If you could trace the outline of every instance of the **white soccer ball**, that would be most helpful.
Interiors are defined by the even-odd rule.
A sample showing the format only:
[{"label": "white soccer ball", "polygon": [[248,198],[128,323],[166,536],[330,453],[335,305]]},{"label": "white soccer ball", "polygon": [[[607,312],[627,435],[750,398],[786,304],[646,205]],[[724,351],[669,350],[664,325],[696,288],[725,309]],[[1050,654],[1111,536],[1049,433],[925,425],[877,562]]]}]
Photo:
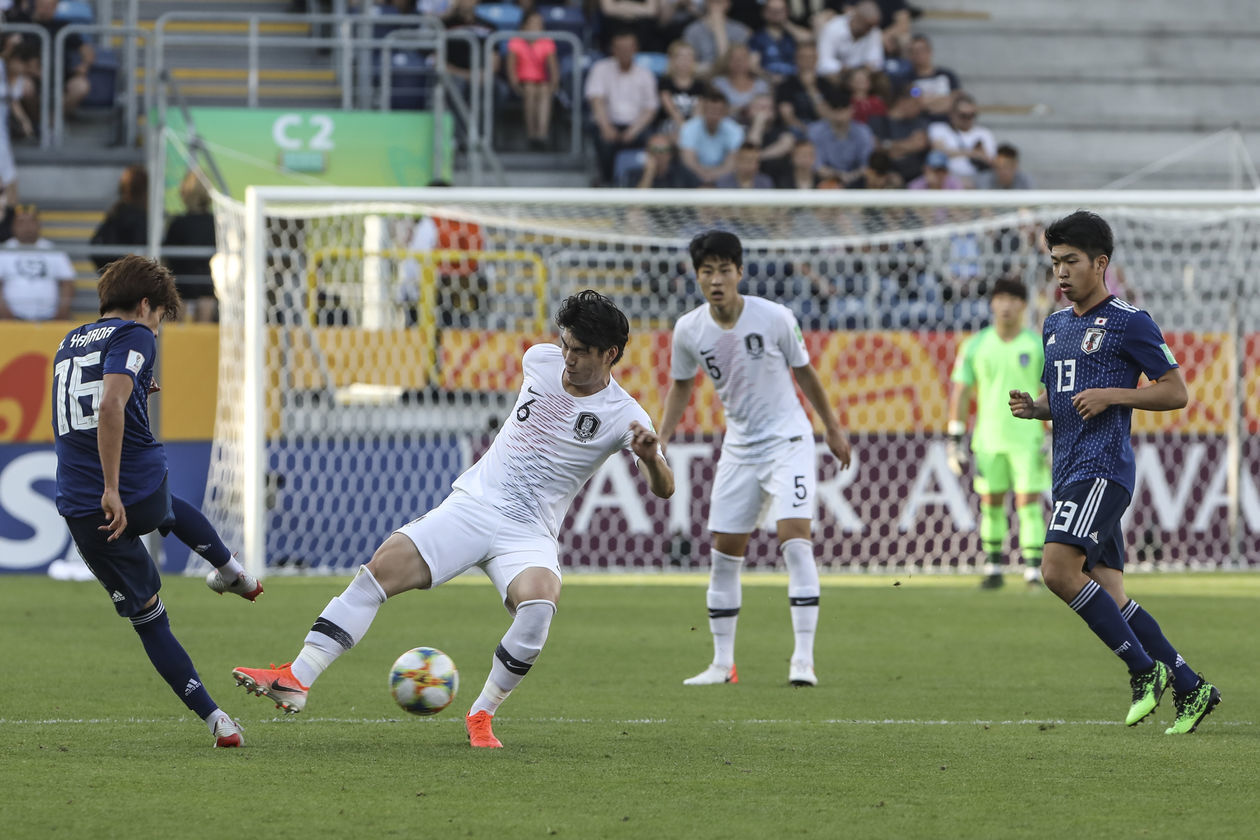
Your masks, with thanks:
[{"label": "white soccer ball", "polygon": [[435,714],[448,706],[455,698],[459,683],[458,671],[451,657],[439,650],[429,647],[417,647],[402,654],[394,663],[390,671],[389,680],[391,694],[402,709],[413,714],[424,716]]}]

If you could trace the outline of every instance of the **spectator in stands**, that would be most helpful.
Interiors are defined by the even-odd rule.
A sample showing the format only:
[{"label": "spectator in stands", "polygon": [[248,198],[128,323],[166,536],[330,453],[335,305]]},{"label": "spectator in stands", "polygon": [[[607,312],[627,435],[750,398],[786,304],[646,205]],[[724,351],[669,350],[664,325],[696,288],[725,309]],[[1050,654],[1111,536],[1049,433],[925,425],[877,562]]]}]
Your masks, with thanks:
[{"label": "spectator in stands", "polygon": [[[555,41],[545,37],[530,39],[514,37],[507,42],[507,77],[512,88],[523,100],[526,133],[529,146],[534,149],[546,149],[550,137],[552,104],[559,81],[559,69]],[[521,32],[543,32],[545,18],[535,9],[525,14],[521,24]]]},{"label": "spectator in stands", "polygon": [[704,12],[704,0],[660,0],[661,9],[658,24],[668,43],[682,39],[686,28]]},{"label": "spectator in stands", "polygon": [[[476,13],[477,0],[453,0],[448,12],[441,20],[447,30],[469,33],[484,45],[485,40],[495,31],[493,26],[479,19]],[[472,48],[466,41],[460,38],[446,39],[446,71],[448,76],[452,77],[467,100],[472,78]],[[489,58],[491,72],[497,76],[500,71],[499,65],[500,59],[498,52],[494,51]]]},{"label": "spectator in stands", "polygon": [[881,28],[884,48],[886,56],[901,56],[906,53],[910,40],[912,17],[916,14],[904,0],[877,0],[881,13]]},{"label": "spectator in stands", "polygon": [[949,157],[944,152],[933,150],[927,154],[925,169],[922,175],[908,183],[906,188],[912,190],[928,189],[933,190],[959,190],[965,188],[965,184],[949,172]]},{"label": "spectator in stands", "polygon": [[768,176],[760,171],[761,156],[758,146],[746,142],[735,153],[733,170],[715,181],[714,186],[723,189],[772,189],[775,182]]},{"label": "spectator in stands", "polygon": [[41,222],[38,208],[34,204],[15,207],[12,238],[5,242],[5,251],[0,253],[0,320],[14,319],[32,321],[69,320],[75,273],[69,257],[63,252],[53,249],[52,242],[41,237]]},{"label": "spectator in stands", "polygon": [[847,186],[852,189],[899,189],[904,186],[904,182],[894,167],[891,158],[887,152],[881,149],[877,149],[870,154],[865,169]]},{"label": "spectator in stands", "polygon": [[1034,188],[1029,176],[1019,169],[1019,154],[1017,148],[1008,143],[998,145],[991,169],[979,173],[976,178],[976,188],[988,190],[1025,190]]},{"label": "spectator in stands", "polygon": [[841,89],[830,91],[823,110],[824,118],[812,123],[808,129],[808,136],[817,148],[816,171],[823,177],[834,177],[844,185],[856,177],[867,164],[867,160],[874,147],[874,137],[867,125],[852,121],[853,109],[847,92]]},{"label": "spectator in stands", "polygon": [[787,0],[766,0],[762,9],[762,27],[754,32],[749,41],[749,47],[757,57],[759,67],[776,84],[796,71],[796,53],[798,41],[813,40],[810,30],[797,26],[789,20]]},{"label": "spectator in stands", "polygon": [[749,123],[746,133],[745,141],[758,147],[760,151],[761,170],[777,183],[788,176],[791,168],[790,155],[797,142],[797,137],[782,121],[776,112],[773,97],[769,94],[762,94],[753,99],[749,107]]},{"label": "spectator in stands", "polygon": [[[75,112],[90,90],[88,73],[95,58],[94,47],[77,33],[71,33],[64,39],[65,61],[64,114],[69,115]],[[50,47],[56,36],[70,21],[56,19],[58,0],[33,0],[28,12],[24,10],[14,11],[5,17],[10,22],[30,22],[42,27],[47,31]],[[39,114],[39,97],[37,91],[31,91],[23,101],[25,112],[33,117]],[[40,43],[36,37],[27,35],[26,40],[38,54]],[[50,79],[43,83],[51,83]]]},{"label": "spectator in stands", "polygon": [[691,188],[699,185],[697,178],[678,158],[673,141],[668,134],[663,132],[655,134],[648,138],[643,168],[636,187],[643,189],[676,188]]},{"label": "spectator in stands", "polygon": [[778,180],[778,187],[782,189],[814,189],[818,187],[821,179],[815,171],[816,155],[816,148],[812,142],[807,139],[802,139],[796,144],[790,154],[790,168],[786,176]]},{"label": "spectator in stands", "polygon": [[750,118],[748,109],[755,96],[772,93],[770,85],[755,72],[753,55],[747,45],[738,44],[732,46],[717,64],[719,74],[712,80],[712,86],[726,96],[732,117],[747,127]]},{"label": "spectator in stands", "polygon": [[932,148],[949,155],[949,167],[952,174],[963,180],[967,186],[973,185],[976,174],[991,167],[996,150],[996,139],[990,130],[977,124],[978,107],[975,101],[969,94],[960,91],[955,97],[955,102],[947,122],[934,122],[929,126],[928,135]]},{"label": "spectator in stands", "polygon": [[[186,213],[172,217],[163,240],[163,246],[216,246],[216,231],[210,195],[197,172],[189,171],[181,182],[179,192],[186,209]],[[211,273],[209,257],[176,257],[168,257],[165,262],[176,278],[176,287],[186,305],[185,310],[190,320],[210,323],[217,319],[217,305]]]},{"label": "spectator in stands", "polygon": [[706,0],[704,15],[687,26],[683,33],[683,39],[694,47],[699,72],[706,75],[712,72],[717,62],[732,46],[747,44],[752,34],[748,27],[727,17],[731,0]]},{"label": "spectator in stands", "polygon": [[911,84],[918,89],[925,114],[933,121],[943,121],[947,119],[954,105],[954,98],[961,85],[954,71],[935,65],[932,43],[926,35],[916,34],[911,40],[909,48],[909,56],[911,67]]},{"label": "spectator in stands", "polygon": [[18,130],[23,138],[34,138],[36,134],[35,125],[24,103],[38,97],[38,81],[41,73],[40,52],[37,46],[15,34],[5,45],[0,55],[3,59],[3,95],[9,104],[7,122],[10,127]]},{"label": "spectator in stands", "polygon": [[[635,33],[641,49],[648,52],[662,52],[666,43],[659,22],[662,12],[662,0],[599,0],[600,31],[604,33],[630,31]],[[605,42],[604,49],[610,49],[610,42]]]},{"label": "spectator in stands", "polygon": [[883,98],[872,90],[872,74],[867,67],[854,67],[842,72],[842,84],[848,92],[853,106],[853,119],[858,122],[869,124],[871,117],[887,115],[887,107]]},{"label": "spectator in stands", "polygon": [[596,129],[595,140],[602,182],[609,185],[612,181],[613,167],[617,153],[623,149],[643,147],[647,131],[655,119],[659,106],[659,100],[656,77],[649,70],[636,64],[637,38],[631,30],[614,34],[611,43],[612,55],[594,62],[588,74],[584,94],[591,108]]},{"label": "spectator in stands", "polygon": [[142,165],[131,165],[124,169],[120,177],[118,189],[118,199],[108,210],[91,237],[91,245],[122,246],[103,250],[92,255],[92,259],[99,270],[120,257],[143,247],[148,243],[148,174]]},{"label": "spectator in stands", "polygon": [[728,116],[728,103],[722,92],[709,88],[702,95],[699,108],[700,114],[685,123],[680,132],[679,143],[681,160],[703,185],[712,185],[720,178],[733,170],[735,153],[743,144],[746,132],[739,124]]},{"label": "spectator in stands", "polygon": [[846,14],[834,17],[823,26],[818,35],[818,64],[817,71],[820,76],[838,77],[841,71],[850,67],[865,66],[873,72],[882,72],[884,61],[882,34],[879,28],[880,12],[878,5],[872,0],[863,0],[851,8]]},{"label": "spectator in stands", "polygon": [[929,122],[922,114],[921,100],[916,94],[917,89],[906,85],[895,94],[887,115],[872,117],[868,123],[876,138],[879,148],[888,153],[895,169],[904,181],[908,182],[922,175],[925,156],[930,146],[927,134]]},{"label": "spectator in stands", "polygon": [[803,134],[809,124],[818,119],[827,94],[840,86],[827,79],[817,75],[817,48],[812,42],[802,42],[797,45],[795,74],[787,77],[776,87],[775,94],[776,104],[780,117],[789,128]]},{"label": "spectator in stands", "polygon": [[658,81],[662,118],[659,128],[675,139],[682,125],[695,114],[698,100],[704,86],[696,73],[694,49],[684,41],[678,40],[669,45],[667,71]]}]

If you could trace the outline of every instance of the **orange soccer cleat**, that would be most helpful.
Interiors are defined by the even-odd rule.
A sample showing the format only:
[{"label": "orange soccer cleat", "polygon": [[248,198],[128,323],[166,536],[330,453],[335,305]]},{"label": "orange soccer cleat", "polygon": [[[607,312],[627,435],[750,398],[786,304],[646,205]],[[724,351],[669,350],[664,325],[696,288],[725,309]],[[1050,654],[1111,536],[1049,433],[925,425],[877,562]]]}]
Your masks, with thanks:
[{"label": "orange soccer cleat", "polygon": [[289,662],[278,667],[273,664],[270,669],[235,668],[232,673],[238,685],[245,687],[247,691],[259,696],[266,695],[276,703],[277,708],[283,709],[286,714],[296,714],[303,710],[309,689],[301,684],[292,674]]},{"label": "orange soccer cleat", "polygon": [[503,744],[496,738],[492,730],[492,723],[493,715],[486,711],[481,711],[466,716],[466,727],[471,746],[475,748],[502,748]]}]

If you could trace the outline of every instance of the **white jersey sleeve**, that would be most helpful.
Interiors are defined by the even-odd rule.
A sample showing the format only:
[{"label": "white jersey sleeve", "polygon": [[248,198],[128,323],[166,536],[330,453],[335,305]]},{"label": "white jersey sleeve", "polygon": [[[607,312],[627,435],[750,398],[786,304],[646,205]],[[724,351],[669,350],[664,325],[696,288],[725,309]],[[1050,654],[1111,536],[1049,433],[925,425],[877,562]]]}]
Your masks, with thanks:
[{"label": "white jersey sleeve", "polygon": [[631,445],[630,422],[635,421],[652,428],[647,412],[613,380],[600,393],[576,398],[563,389],[562,376],[564,367],[561,349],[552,343],[532,346],[523,356],[523,384],[515,405],[486,453],[453,483],[454,489],[471,494],[515,521],[537,526],[554,537],[577,492],[610,455]]},{"label": "white jersey sleeve", "polygon": [[[726,415],[727,430],[723,443],[723,458],[743,462],[773,461],[780,444],[814,433],[796,392],[791,369],[808,364],[809,358],[800,330],[790,309],[759,297],[744,295],[744,310],[733,327],[726,330],[714,321],[706,304],[682,316],[675,326],[674,350],[692,348],[697,367],[711,380]],[[687,367],[678,365],[677,354],[670,367],[676,379],[687,378]]]},{"label": "white jersey sleeve", "polygon": [[676,324],[672,336],[671,359],[671,377],[675,380],[688,380],[694,378],[699,367],[699,359],[694,344],[691,340],[693,336],[692,330],[682,328],[684,322],[681,318]]}]

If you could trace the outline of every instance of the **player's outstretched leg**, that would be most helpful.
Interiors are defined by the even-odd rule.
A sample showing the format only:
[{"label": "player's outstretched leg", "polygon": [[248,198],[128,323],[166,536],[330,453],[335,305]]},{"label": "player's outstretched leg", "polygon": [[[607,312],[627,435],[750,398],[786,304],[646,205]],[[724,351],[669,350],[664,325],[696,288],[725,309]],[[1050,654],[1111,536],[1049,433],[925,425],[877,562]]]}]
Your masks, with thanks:
[{"label": "player's outstretched leg", "polygon": [[304,641],[304,646],[292,663],[264,669],[238,667],[232,671],[237,684],[260,696],[266,695],[288,714],[295,714],[303,710],[310,686],[333,661],[363,638],[387,595],[367,566],[361,566],[353,580],[341,594],[330,601],[318,617]]},{"label": "player's outstretched leg", "polygon": [[737,622],[742,598],[740,575],[744,558],[713,550],[710,581],[706,596],[710,626],[714,644],[714,657],[712,662],[704,671],[683,681],[685,685],[701,685],[738,683],[738,676],[734,661],[734,648]]},{"label": "player's outstretched leg", "polygon": [[228,592],[238,595],[252,602],[263,592],[263,588],[256,577],[247,573],[223,542],[213,526],[197,507],[179,497],[171,494],[171,508],[176,520],[170,532],[196,553],[206,559],[214,568],[206,577],[207,584],[212,590],[221,594]]},{"label": "player's outstretched leg", "polygon": [[781,550],[789,576],[788,591],[791,618],[794,634],[794,649],[789,666],[789,683],[796,686],[816,686],[817,682],[814,666],[814,645],[819,614],[820,584],[812,541],[798,538],[782,542]]},{"label": "player's outstretched leg", "polygon": [[216,740],[215,747],[238,747],[244,745],[240,726],[216,705],[204,687],[190,658],[173,634],[164,603],[156,595],[152,604],[130,619],[153,666],[187,707],[205,721]]},{"label": "player's outstretched leg", "polygon": [[490,673],[480,694],[473,704],[466,718],[466,727],[471,746],[477,748],[498,748],[503,746],[492,731],[492,720],[499,707],[529,671],[539,655],[546,641],[551,621],[556,611],[556,604],[550,600],[536,599],[524,601],[518,604],[513,622],[495,650]]},{"label": "player's outstretched leg", "polygon": [[1143,646],[1151,656],[1168,667],[1171,672],[1174,702],[1177,710],[1173,725],[1167,730],[1166,734],[1185,734],[1193,731],[1201,721],[1220,701],[1219,691],[1191,668],[1164,635],[1157,621],[1134,600],[1130,599],[1121,613]]},{"label": "player's outstretched leg", "polygon": [[986,559],[981,587],[987,589],[1000,588],[1003,584],[1003,549],[1006,540],[1008,527],[1007,517],[1004,505],[982,501],[980,507],[981,516],[980,529],[981,543]]}]

